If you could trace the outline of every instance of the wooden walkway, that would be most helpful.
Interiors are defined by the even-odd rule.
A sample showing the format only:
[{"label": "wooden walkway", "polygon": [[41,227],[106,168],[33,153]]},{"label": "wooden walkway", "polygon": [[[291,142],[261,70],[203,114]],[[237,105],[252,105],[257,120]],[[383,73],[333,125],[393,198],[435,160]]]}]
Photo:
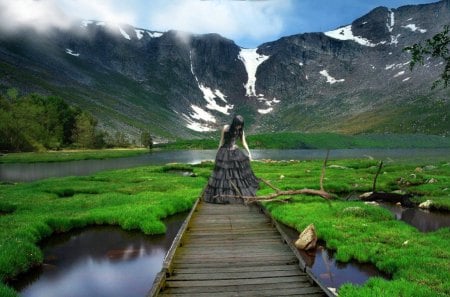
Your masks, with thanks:
[{"label": "wooden walkway", "polygon": [[200,202],[193,211],[176,239],[176,244],[167,255],[163,270],[155,281],[153,288],[148,296],[212,296],[216,297],[229,296],[326,296],[325,292],[313,282],[311,278],[302,270],[297,257],[275,227],[272,220],[261,212],[260,208],[234,204],[228,205],[211,204]]}]

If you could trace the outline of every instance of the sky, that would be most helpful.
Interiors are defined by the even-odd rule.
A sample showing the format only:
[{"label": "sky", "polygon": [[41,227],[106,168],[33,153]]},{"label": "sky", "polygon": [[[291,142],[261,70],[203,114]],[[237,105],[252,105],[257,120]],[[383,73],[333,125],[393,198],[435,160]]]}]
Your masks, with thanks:
[{"label": "sky", "polygon": [[326,32],[351,23],[352,21],[379,6],[394,8],[405,5],[438,2],[438,0],[125,0],[0,0],[0,29],[12,32],[17,28],[31,25],[39,31],[44,31],[53,26],[67,28],[74,19],[93,20],[129,24],[140,28],[163,32],[173,29],[197,34],[216,33],[233,40],[238,45],[245,48],[255,48],[265,42],[273,41],[285,36],[308,32]]}]

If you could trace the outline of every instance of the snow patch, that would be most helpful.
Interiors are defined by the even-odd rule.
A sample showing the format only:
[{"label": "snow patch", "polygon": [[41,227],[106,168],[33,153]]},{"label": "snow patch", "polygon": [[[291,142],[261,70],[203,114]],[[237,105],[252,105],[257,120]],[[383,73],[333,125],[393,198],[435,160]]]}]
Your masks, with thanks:
[{"label": "snow patch", "polygon": [[388,11],[388,19],[386,25],[388,29],[389,32],[392,32],[395,24],[395,16],[394,12],[390,9]]},{"label": "snow patch", "polygon": [[401,71],[399,72],[393,76],[395,78],[405,74],[405,71]]},{"label": "snow patch", "polygon": [[421,33],[426,33],[427,31],[426,29],[422,29],[418,27],[414,24],[409,24],[401,27],[409,29],[414,32],[417,31],[419,31]]},{"label": "snow patch", "polygon": [[66,48],[66,53],[70,55],[78,57],[80,54],[79,53],[75,53],[73,50]]},{"label": "snow patch", "polygon": [[162,36],[164,34],[160,32],[153,32],[147,31],[148,35],[152,38],[157,38]]},{"label": "snow patch", "polygon": [[251,96],[256,96],[256,87],[255,89],[256,81],[256,74],[258,66],[269,58],[269,56],[263,55],[257,53],[257,48],[251,49],[247,49],[241,48],[238,58],[240,60],[244,63],[248,76],[248,81],[244,86],[246,90],[246,96],[250,97]]},{"label": "snow patch", "polygon": [[331,84],[333,84],[339,82],[343,82],[346,80],[344,79],[336,79],[330,75],[329,74],[327,70],[323,70],[319,72],[321,75],[327,78],[327,82]]},{"label": "snow patch", "polygon": [[266,109],[260,109],[256,110],[259,112],[257,113],[263,114],[267,114],[271,112],[272,110],[273,112],[273,108],[271,107],[270,107]]},{"label": "snow patch", "polygon": [[195,74],[192,58],[192,51],[190,51],[190,66],[191,72],[193,75],[197,83],[199,88],[202,92],[203,93],[203,97],[207,102],[206,108],[218,111],[226,115],[230,115],[229,110],[234,108],[234,105],[229,104],[225,104],[225,105],[226,106],[221,106],[216,102],[215,98],[217,97],[223,101],[225,103],[228,101],[224,98],[228,97],[222,93],[219,89],[215,89],[214,91],[210,88],[200,83],[199,80]]},{"label": "snow patch", "polygon": [[195,105],[191,105],[192,110],[193,108],[194,113],[190,114],[190,117],[194,119],[201,120],[208,122],[216,123],[216,119],[213,115],[199,107]]},{"label": "snow patch", "polygon": [[394,45],[397,46],[399,41],[398,42],[398,38],[402,35],[400,34],[395,35],[397,36],[391,35],[391,40],[390,45]]},{"label": "snow patch", "polygon": [[404,82],[408,81],[411,77],[408,77],[402,80]]},{"label": "snow patch", "polygon": [[[206,108],[218,111],[226,115],[230,115],[229,110],[234,108],[233,107],[235,106],[229,104],[225,104],[225,106],[221,106],[216,102],[215,98],[218,97],[223,101],[226,102],[225,97],[220,91],[216,89],[214,93],[211,88],[207,87],[202,84],[198,84],[199,88],[202,92],[203,93],[203,97],[207,102]],[[216,94],[220,94],[219,96]]]},{"label": "snow patch", "polygon": [[301,66],[301,67],[305,65],[301,62],[299,62],[299,66]]},{"label": "snow patch", "polygon": [[325,35],[332,38],[340,40],[351,40],[365,46],[374,47],[378,44],[373,44],[371,41],[360,36],[354,36],[351,27],[353,26],[349,25],[348,26],[342,27],[332,31],[324,32]]},{"label": "snow patch", "polygon": [[139,40],[144,36],[144,32],[145,32],[144,30],[136,29],[135,28],[136,35]]},{"label": "snow patch", "polygon": [[118,28],[120,32],[125,39],[131,40],[131,38],[119,25]]},{"label": "snow patch", "polygon": [[208,132],[215,131],[217,130],[213,128],[207,124],[202,123],[195,121],[185,114],[183,113],[182,115],[185,120],[187,123],[186,127],[192,130],[199,132]]},{"label": "snow patch", "polygon": [[404,67],[410,63],[410,61],[408,61],[404,63],[393,64],[387,65],[385,66],[385,70],[388,70],[393,69],[391,70],[398,69]]}]

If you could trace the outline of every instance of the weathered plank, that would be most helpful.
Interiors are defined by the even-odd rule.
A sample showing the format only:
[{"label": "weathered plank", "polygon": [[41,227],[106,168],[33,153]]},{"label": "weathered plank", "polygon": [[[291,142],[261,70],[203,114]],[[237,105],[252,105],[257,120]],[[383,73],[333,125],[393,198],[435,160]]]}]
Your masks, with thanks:
[{"label": "weathered plank", "polygon": [[202,203],[198,203],[183,234],[178,242],[176,251],[171,253],[171,257],[167,261],[165,279],[158,296],[177,296],[181,297],[198,296],[212,296],[217,297],[236,296],[325,296],[323,290],[313,283],[306,273],[299,267],[299,260],[288,245],[284,241],[272,220],[263,214],[259,208],[240,205],[221,205]]}]

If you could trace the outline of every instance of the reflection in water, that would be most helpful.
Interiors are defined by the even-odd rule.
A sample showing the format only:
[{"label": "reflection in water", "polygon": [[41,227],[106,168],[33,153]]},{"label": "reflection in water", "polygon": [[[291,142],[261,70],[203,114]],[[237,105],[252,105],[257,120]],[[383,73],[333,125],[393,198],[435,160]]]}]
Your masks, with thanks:
[{"label": "reflection in water", "polygon": [[[334,252],[325,248],[325,242],[318,242],[317,246],[315,250],[308,251],[298,250],[306,264],[314,275],[325,287],[338,289],[342,285],[346,283],[351,283],[357,285],[363,284],[371,277],[379,276],[378,277],[388,278],[388,276],[376,269],[374,265],[366,263],[359,263],[355,261],[351,261],[347,263],[337,262],[334,257]],[[282,225],[282,228],[292,241],[298,240],[299,232],[292,228]]]},{"label": "reflection in water", "polygon": [[161,269],[163,259],[187,214],[183,213],[171,217],[166,220],[167,233],[163,235],[148,236],[136,231],[126,231],[114,226],[91,227],[53,236],[42,242],[42,247],[44,254],[44,265],[20,276],[18,280],[9,284],[20,292],[21,296],[27,297],[42,296],[49,297],[64,296],[79,297],[144,296],[150,289],[156,275]]},{"label": "reflection in water", "polygon": [[405,208],[401,206],[393,204],[387,203],[380,203],[381,206],[391,211],[395,216],[396,220],[401,220],[413,226],[422,232],[431,232],[443,227],[450,227],[450,215],[447,213],[424,210],[419,208]]},{"label": "reflection in water", "polygon": [[[51,177],[58,177],[78,175],[88,175],[100,171],[114,169],[129,168],[146,165],[159,165],[174,162],[196,164],[206,160],[214,160],[216,152],[216,150],[183,150],[179,151],[172,151],[152,152],[143,155],[131,157],[100,160],[89,160],[48,163],[16,164],[0,164],[0,181],[19,182],[26,182]],[[329,159],[360,158],[373,158],[379,160],[387,160],[388,162],[404,160],[434,162],[443,160],[447,160],[450,153],[450,149],[338,149],[330,151]],[[268,159],[277,160],[300,160],[323,159],[326,154],[326,150],[314,149],[292,149],[288,150],[276,149],[258,150],[254,149],[252,153],[254,160]]]}]

